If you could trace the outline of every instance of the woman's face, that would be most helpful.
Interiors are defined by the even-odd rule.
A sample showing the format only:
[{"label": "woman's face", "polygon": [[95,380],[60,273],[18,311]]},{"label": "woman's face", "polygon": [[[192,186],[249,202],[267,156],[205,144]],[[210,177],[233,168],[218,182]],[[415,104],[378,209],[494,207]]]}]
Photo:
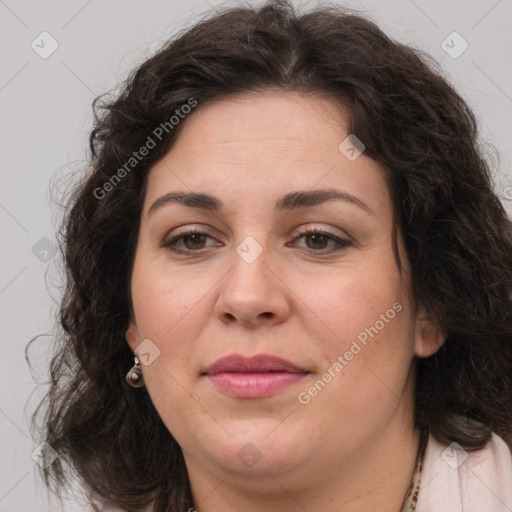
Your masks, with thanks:
[{"label": "woman's face", "polygon": [[[392,201],[380,166],[349,143],[346,117],[338,105],[321,97],[272,92],[241,96],[198,107],[186,118],[181,136],[167,155],[150,171],[131,283],[135,316],[126,333],[128,343],[141,359],[146,387],[161,418],[182,449],[189,473],[249,475],[294,475],[294,482],[307,477],[311,481],[352,461],[354,470],[362,453],[385,447],[412,428],[413,390],[412,356],[426,357],[436,351],[442,339],[432,323],[416,316],[410,293],[409,267],[399,235],[403,272],[399,274],[392,243]],[[250,360],[232,358],[228,365],[207,368],[225,356],[260,357]],[[186,199],[189,194],[209,195],[211,199]],[[200,231],[200,235],[185,236],[191,230]],[[267,357],[283,358],[288,364]]]}]

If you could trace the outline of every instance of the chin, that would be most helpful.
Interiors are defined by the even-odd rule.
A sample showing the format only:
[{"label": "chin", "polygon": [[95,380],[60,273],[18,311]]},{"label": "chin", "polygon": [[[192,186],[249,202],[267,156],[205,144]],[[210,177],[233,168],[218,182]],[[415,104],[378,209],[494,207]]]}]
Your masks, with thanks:
[{"label": "chin", "polygon": [[[298,466],[308,455],[303,451],[312,445],[304,443],[300,435],[294,436],[289,425],[280,425],[274,421],[264,420],[259,421],[251,420],[246,422],[251,425],[252,429],[244,428],[238,423],[238,431],[233,424],[226,427],[231,436],[225,435],[215,444],[217,448],[214,453],[210,453],[216,465],[222,467],[227,471],[245,475],[249,474],[260,477],[285,473]],[[211,450],[212,444],[203,448]]]}]

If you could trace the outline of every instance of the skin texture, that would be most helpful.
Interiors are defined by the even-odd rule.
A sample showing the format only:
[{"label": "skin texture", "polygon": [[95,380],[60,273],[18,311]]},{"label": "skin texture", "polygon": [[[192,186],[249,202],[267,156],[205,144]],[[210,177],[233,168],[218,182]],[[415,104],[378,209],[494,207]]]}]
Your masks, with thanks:
[{"label": "skin texture", "polygon": [[[183,133],[167,155],[150,171],[131,283],[135,317],[125,334],[132,351],[147,338],[161,351],[151,364],[142,367],[147,390],[161,418],[183,450],[196,510],[200,512],[221,511],[398,511],[408,488],[420,438],[413,426],[414,356],[425,357],[437,351],[444,337],[413,300],[410,291],[408,261],[399,235],[399,246],[404,269],[400,275],[392,249],[393,209],[382,168],[363,154],[351,162],[337,147],[347,136],[347,116],[339,105],[319,96],[266,91],[199,106],[186,118]],[[200,372],[220,357],[235,353],[247,356],[264,353],[278,355],[311,372],[300,381],[266,398],[235,398],[219,392]],[[370,212],[351,202],[334,200],[292,211],[276,211],[273,204],[287,192],[334,188],[357,197],[366,204]],[[225,212],[210,212],[171,203],[147,215],[154,200],[171,191],[202,192],[216,196],[225,203]],[[179,241],[176,247],[189,253],[177,256],[161,244],[192,226],[209,233],[206,237]],[[358,336],[383,316],[388,320],[361,348],[349,361],[344,356]],[[329,254],[336,242],[300,235],[310,227],[350,241],[350,245]],[[236,250],[248,236],[256,239],[263,252],[250,264]],[[331,367],[331,380],[304,404],[298,401]],[[250,468],[238,454],[261,456]],[[385,313],[398,303],[401,308],[391,320]],[[332,369],[339,356],[346,362],[340,372]]]}]

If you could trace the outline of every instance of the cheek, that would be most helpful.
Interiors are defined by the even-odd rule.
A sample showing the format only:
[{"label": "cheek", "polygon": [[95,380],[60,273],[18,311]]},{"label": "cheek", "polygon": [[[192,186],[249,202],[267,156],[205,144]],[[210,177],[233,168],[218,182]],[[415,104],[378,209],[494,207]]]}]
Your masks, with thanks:
[{"label": "cheek", "polygon": [[174,269],[169,269],[150,260],[145,262],[141,259],[139,264],[135,266],[131,282],[135,314],[141,336],[149,338],[158,343],[163,343],[167,340],[172,339],[184,328],[188,332],[198,324],[203,300],[207,300],[207,295],[214,285],[214,281],[209,279],[207,273],[201,274],[201,277],[194,277],[188,274],[182,275]]},{"label": "cheek", "polygon": [[[322,282],[322,292],[312,307],[320,316],[324,325],[329,326],[329,334],[323,337],[321,349],[324,361],[328,391],[324,393],[321,382],[311,391],[313,395],[322,394],[326,407],[330,401],[339,399],[352,410],[368,413],[374,407],[383,414],[392,401],[403,392],[413,354],[414,322],[411,313],[407,291],[401,280],[396,267],[374,265],[365,272],[361,266],[357,272],[341,272],[339,279]],[[308,300],[314,300],[311,294]]]},{"label": "cheek", "polygon": [[310,421],[311,417],[316,417],[318,422],[336,422],[345,439],[359,439],[367,428],[369,433],[374,432],[375,426],[386,424],[401,404],[408,403],[403,393],[407,388],[410,367],[413,354],[413,325],[407,303],[399,287],[375,287],[373,281],[355,280],[352,285],[331,291],[332,301],[324,301],[333,305],[323,309],[326,321],[334,333],[322,348],[325,366],[313,382],[302,389],[300,400],[304,421]]},{"label": "cheek", "polygon": [[308,308],[321,322],[329,333],[321,338],[326,339],[326,350],[343,350],[350,346],[350,342],[358,337],[363,343],[365,338],[373,339],[372,335],[381,340],[387,338],[392,345],[395,341],[397,329],[399,333],[410,321],[408,297],[396,267],[369,265],[367,269],[361,265],[348,269],[340,269],[338,273],[320,281],[315,278],[301,277],[294,289],[294,293],[302,299],[304,316]]},{"label": "cheek", "polygon": [[188,388],[195,350],[194,340],[198,339],[205,322],[206,295],[211,288],[205,279],[197,278],[192,281],[189,275],[186,279],[148,261],[140,260],[134,268],[132,279],[132,295],[134,299],[134,309],[139,338],[138,342],[148,339],[158,347],[159,355],[151,364],[142,368],[146,387],[155,406],[164,420],[172,409],[172,414],[186,414],[186,410],[193,407],[190,396],[185,390]]}]

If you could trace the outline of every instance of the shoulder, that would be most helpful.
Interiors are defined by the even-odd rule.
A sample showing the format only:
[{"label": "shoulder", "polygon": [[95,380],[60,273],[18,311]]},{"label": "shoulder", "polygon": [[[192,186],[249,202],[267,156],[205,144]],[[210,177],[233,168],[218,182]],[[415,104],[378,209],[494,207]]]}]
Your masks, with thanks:
[{"label": "shoulder", "polygon": [[494,434],[488,444],[478,451],[467,452],[456,443],[445,445],[441,444],[430,435],[425,453],[416,512],[429,512],[433,510],[441,512],[509,512],[512,508],[512,451],[503,439]]}]

